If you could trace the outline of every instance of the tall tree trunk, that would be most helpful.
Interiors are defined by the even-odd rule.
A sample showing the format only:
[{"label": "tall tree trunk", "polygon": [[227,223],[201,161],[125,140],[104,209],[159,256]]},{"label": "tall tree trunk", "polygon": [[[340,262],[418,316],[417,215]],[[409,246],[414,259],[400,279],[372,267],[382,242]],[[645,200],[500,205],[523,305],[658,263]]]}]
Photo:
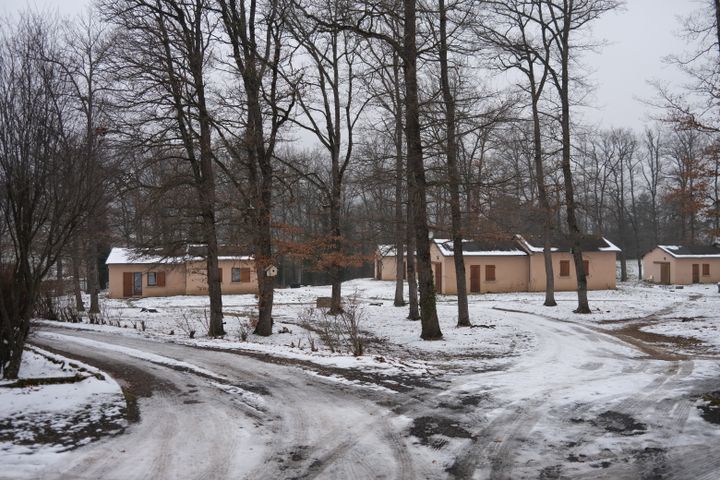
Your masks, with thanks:
[{"label": "tall tree trunk", "polygon": [[415,0],[403,0],[404,12],[404,44],[403,61],[406,89],[405,95],[406,133],[408,167],[414,176],[409,195],[412,199],[417,256],[418,282],[420,300],[421,326],[421,338],[425,340],[441,339],[442,335],[437,314],[435,291],[430,259],[430,243],[428,235],[429,231],[427,221],[426,185],[419,118],[419,104],[417,78],[416,5]]},{"label": "tall tree trunk", "polygon": [[87,292],[90,296],[90,301],[89,314],[96,314],[100,313],[99,302],[99,281],[98,262],[97,243],[95,239],[91,238],[88,243],[88,249],[86,253],[86,269],[87,275],[86,286]]},{"label": "tall tree trunk", "polygon": [[329,311],[330,315],[336,315],[342,313],[341,295],[342,279],[342,267],[337,263],[337,259],[341,251],[340,209],[341,197],[341,181],[339,177],[339,159],[333,160],[333,180],[330,207],[330,221],[331,251],[336,254],[329,272],[331,283],[331,305]]},{"label": "tall tree trunk", "polygon": [[548,74],[543,75],[539,83],[535,80],[534,67],[530,56],[528,56],[528,71],[531,89],[531,105],[533,125],[533,155],[538,193],[538,197],[543,214],[543,254],[546,282],[544,306],[552,307],[557,305],[554,295],[554,272],[552,260],[552,243],[554,224],[553,212],[549,201],[545,179],[542,144],[542,136],[539,105],[539,100]]},{"label": "tall tree trunk", "polygon": [[571,132],[570,109],[569,62],[569,31],[571,19],[570,12],[566,11],[567,18],[564,19],[565,27],[561,33],[562,39],[560,92],[561,110],[562,152],[562,169],[564,181],[567,223],[570,237],[577,281],[578,306],[575,313],[590,313],[590,309],[587,294],[587,280],[583,261],[581,241],[582,235],[577,222],[575,201],[571,165]]},{"label": "tall tree trunk", "polygon": [[78,241],[74,241],[72,246],[71,263],[72,274],[73,280],[72,279],[73,292],[75,300],[75,307],[78,312],[85,312],[85,308],[82,296],[82,292],[80,278],[80,257],[81,255]]},{"label": "tall tree trunk", "polygon": [[65,293],[64,272],[63,265],[63,261],[62,257],[59,257],[56,263],[56,281],[57,283],[55,291],[55,295],[59,296],[63,296]]},{"label": "tall tree trunk", "polygon": [[402,144],[403,140],[402,101],[400,90],[400,68],[398,54],[393,52],[393,70],[395,106],[395,129],[394,133],[395,153],[395,236],[396,258],[396,279],[394,305],[399,307],[405,305],[403,290],[405,278],[404,257],[405,231],[408,227],[403,216],[403,178],[404,168]]},{"label": "tall tree trunk", "polygon": [[469,315],[464,257],[459,185],[460,181],[457,164],[457,152],[455,100],[452,93],[449,80],[447,33],[447,12],[444,0],[439,0],[440,30],[440,44],[439,48],[440,66],[440,80],[443,99],[445,107],[446,123],[446,150],[449,186],[450,195],[451,223],[453,246],[453,253],[456,277],[458,308],[458,326],[471,326]]},{"label": "tall tree trunk", "polygon": [[406,227],[406,244],[407,248],[406,252],[408,292],[409,304],[408,319],[413,320],[420,320],[420,315],[418,296],[418,291],[416,270],[415,251],[416,253],[414,234],[415,236],[414,221],[414,217],[412,200],[409,194],[413,180],[412,174],[408,168],[406,172],[407,178],[408,199],[406,211],[407,218]]},{"label": "tall tree trunk", "polygon": [[[200,166],[201,180],[199,184],[199,194],[201,214],[203,222],[203,232],[206,238],[207,246],[208,288],[210,306],[210,314],[208,335],[212,337],[222,336],[226,333],[224,329],[221,284],[218,261],[219,253],[217,234],[215,179],[211,137],[211,118],[207,108],[205,96],[205,85],[203,75],[203,66],[204,58],[199,54],[191,60],[197,99],[198,121],[200,128]],[[196,35],[201,36],[202,32],[196,31]],[[202,40],[198,38],[196,43],[201,44]]]},{"label": "tall tree trunk", "polygon": [[272,247],[271,211],[272,205],[272,180],[273,170],[271,160],[265,151],[260,100],[260,82],[253,64],[252,71],[246,71],[245,86],[248,99],[248,110],[249,124],[247,138],[247,148],[252,163],[258,167],[259,178],[252,182],[260,190],[255,197],[255,206],[257,231],[255,235],[255,257],[259,288],[259,310],[258,323],[253,333],[263,336],[271,336],[273,323],[272,314],[274,294],[274,277],[268,276],[266,270],[273,264]]}]

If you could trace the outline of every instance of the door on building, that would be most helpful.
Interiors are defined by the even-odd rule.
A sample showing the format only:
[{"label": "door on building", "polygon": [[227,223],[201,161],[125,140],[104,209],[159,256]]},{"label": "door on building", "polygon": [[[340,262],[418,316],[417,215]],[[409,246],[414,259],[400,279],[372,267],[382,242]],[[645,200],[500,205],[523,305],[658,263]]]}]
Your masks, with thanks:
[{"label": "door on building", "polygon": [[123,272],[123,297],[131,297],[133,294],[133,272]]},{"label": "door on building", "polygon": [[481,293],[481,265],[470,265],[470,293]]},{"label": "door on building", "polygon": [[138,296],[142,295],[142,272],[123,272],[123,297],[127,297]]},{"label": "door on building", "polygon": [[669,285],[670,283],[670,263],[662,263],[660,264],[661,276],[661,284]]},{"label": "door on building", "polygon": [[434,267],[434,275],[435,291],[438,293],[442,293],[442,263],[438,262],[433,262],[432,264]]},{"label": "door on building", "polygon": [[700,281],[700,265],[698,264],[692,264],[692,283],[699,283]]}]

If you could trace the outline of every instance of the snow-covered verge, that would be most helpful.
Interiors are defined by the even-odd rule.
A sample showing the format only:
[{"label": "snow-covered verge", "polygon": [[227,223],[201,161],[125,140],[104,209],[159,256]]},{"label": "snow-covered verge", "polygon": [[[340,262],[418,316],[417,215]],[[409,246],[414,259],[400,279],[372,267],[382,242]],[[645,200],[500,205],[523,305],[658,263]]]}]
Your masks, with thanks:
[{"label": "snow-covered verge", "polygon": [[[103,372],[83,363],[68,359],[34,347],[29,347],[24,353],[18,381],[0,381],[0,463],[3,477],[10,478],[31,476],[33,465],[40,466],[62,456],[66,451],[91,442],[103,436],[115,434],[124,430],[127,425],[125,417],[126,403],[121,388],[113,379]],[[37,460],[28,464],[24,457],[30,454]]]},{"label": "snow-covered verge", "polygon": [[436,368],[451,368],[447,361],[493,363],[502,362],[534,347],[534,339],[521,324],[510,320],[511,314],[493,308],[484,296],[471,297],[471,319],[476,328],[456,328],[457,314],[453,297],[439,297],[438,311],[444,338],[439,341],[427,342],[420,339],[420,322],[407,320],[407,307],[393,307],[394,282],[360,279],[345,282],[342,289],[347,301],[357,305],[359,327],[364,338],[364,356],[354,357],[347,345],[328,345],[323,336],[323,322],[341,321],[321,314],[315,307],[316,298],[330,296],[330,286],[308,287],[276,290],[275,296],[273,336],[263,337],[252,334],[251,322],[257,311],[257,300],[254,295],[223,295],[226,337],[222,338],[209,338],[205,335],[208,300],[206,296],[182,296],[133,299],[102,299],[103,311],[99,319],[100,323],[64,323],[42,320],[33,321],[36,327],[49,326],[109,332],[120,335],[139,336],[159,341],[196,345],[209,348],[245,351],[310,362],[326,367],[361,369],[388,375],[405,374],[424,374]]},{"label": "snow-covered verge", "polygon": [[[270,338],[252,335],[251,322],[257,311],[257,301],[254,295],[223,295],[226,336],[220,340],[205,337],[208,300],[205,296],[152,297],[137,299],[102,299],[101,325],[82,323],[59,323],[39,320],[34,323],[72,328],[104,331],[219,349],[236,349],[313,362],[325,366],[368,369],[391,373],[425,372],[435,367],[448,368],[446,359],[492,365],[536,348],[535,334],[515,315],[520,312],[611,330],[623,327],[629,321],[654,320],[641,328],[674,335],[686,335],[708,343],[709,348],[720,348],[720,335],[716,335],[719,321],[720,298],[714,285],[691,285],[681,289],[632,281],[619,284],[616,290],[590,291],[589,296],[592,314],[576,315],[576,292],[556,292],[557,308],[542,308],[544,292],[471,295],[469,299],[471,319],[476,328],[457,328],[456,297],[438,296],[438,312],[444,337],[442,341],[426,342],[420,339],[420,324],[406,319],[407,307],[393,307],[394,282],[360,279],[343,283],[343,292],[350,302],[354,298],[360,312],[359,327],[365,335],[365,356],[354,358],[347,348],[329,348],[319,331],[324,318],[314,308],[316,299],[331,294],[328,286],[275,290],[274,333]],[[680,322],[680,317],[692,318],[694,323]]]}]

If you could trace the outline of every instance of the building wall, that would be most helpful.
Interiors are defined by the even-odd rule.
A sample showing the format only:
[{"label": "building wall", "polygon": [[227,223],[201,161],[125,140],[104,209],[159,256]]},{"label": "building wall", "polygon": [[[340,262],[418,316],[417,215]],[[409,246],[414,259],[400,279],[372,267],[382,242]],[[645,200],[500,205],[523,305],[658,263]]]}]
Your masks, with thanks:
[{"label": "building wall", "polygon": [[[589,275],[587,275],[588,290],[616,289],[616,252],[584,252],[582,258],[589,261]],[[577,289],[577,279],[573,257],[570,252],[554,252],[552,257],[555,291],[573,291]],[[546,277],[543,253],[535,253],[530,255],[529,268],[529,291],[544,291],[546,287]],[[569,261],[569,276],[560,277],[560,261]]]},{"label": "building wall", "polygon": [[[182,295],[186,293],[185,277],[186,279],[185,265],[178,265],[160,264],[154,265],[132,264],[113,264],[108,266],[109,278],[109,292],[108,294],[110,298],[123,298],[123,274],[126,272],[138,272],[142,273],[142,296],[163,296]],[[147,285],[147,272],[165,272],[165,287]]]},{"label": "building wall", "polygon": [[[222,270],[222,276],[221,289],[223,294],[233,294],[256,293],[258,292],[257,272],[255,270],[254,261],[250,260],[245,261],[235,260],[219,260],[218,265]],[[207,267],[205,261],[195,261],[187,263],[187,272],[186,283],[187,287],[186,294],[191,295],[199,295],[208,293],[207,280]],[[231,282],[232,268],[250,268],[250,282]]]},{"label": "building wall", "polygon": [[396,256],[384,256],[380,257],[376,256],[375,265],[375,273],[374,278],[378,279],[378,268],[380,268],[380,280],[396,280]]},{"label": "building wall", "polygon": [[[491,293],[533,291],[544,291],[546,283],[544,261],[542,253],[523,256],[465,256],[465,268],[467,291],[471,294],[471,266],[476,265],[480,266],[480,293]],[[589,261],[590,274],[587,276],[588,290],[616,289],[616,252],[585,252],[582,257]],[[577,284],[572,253],[558,252],[553,254],[553,263],[556,291],[573,291],[577,289]],[[454,258],[443,256],[435,243],[431,243],[430,248],[433,275],[435,279],[436,264],[441,264],[441,275],[442,286],[437,292],[443,294],[457,294],[457,287]],[[382,257],[382,280],[395,280],[395,257]],[[563,259],[569,261],[569,276],[560,277],[560,263]],[[495,265],[495,281],[486,281],[486,265]]]},{"label": "building wall", "polygon": [[[644,256],[642,260],[643,270],[643,280],[654,283],[661,283],[660,262],[666,262],[670,264],[670,283],[673,284],[683,285],[692,284],[692,272],[693,264],[697,264],[699,269],[699,283],[713,283],[720,282],[720,258],[676,258],[661,249],[657,247]],[[710,275],[703,275],[703,264],[709,265]]]},{"label": "building wall", "polygon": [[661,283],[661,269],[660,262],[665,262],[670,263],[670,283],[675,283],[673,277],[675,274],[676,269],[674,263],[674,258],[661,249],[656,247],[645,255],[642,259],[642,274],[643,280],[653,283]]},{"label": "building wall", "polygon": [[[466,287],[468,294],[477,293],[494,293],[528,291],[528,256],[524,255],[510,256],[491,256],[464,256]],[[441,263],[442,267],[441,278],[442,284],[439,293],[457,295],[457,281],[454,257],[443,257],[437,245],[433,243],[430,250],[433,267],[433,275],[435,275],[435,263]],[[480,292],[471,292],[471,276],[472,266],[480,266]],[[486,281],[486,269],[487,265],[495,266],[495,281]]]},{"label": "building wall", "polygon": [[[141,272],[143,276],[142,291],[142,297],[185,295],[202,295],[208,293],[205,261],[176,265],[161,264],[157,265],[117,264],[108,265],[109,277],[109,298],[123,298],[123,273],[128,272]],[[257,293],[258,289],[257,275],[253,261],[221,260],[218,266],[223,269],[221,290],[223,294],[234,294]],[[244,268],[250,268],[250,282],[232,282],[231,269],[235,267]],[[165,272],[165,286],[147,286],[147,272]]]}]

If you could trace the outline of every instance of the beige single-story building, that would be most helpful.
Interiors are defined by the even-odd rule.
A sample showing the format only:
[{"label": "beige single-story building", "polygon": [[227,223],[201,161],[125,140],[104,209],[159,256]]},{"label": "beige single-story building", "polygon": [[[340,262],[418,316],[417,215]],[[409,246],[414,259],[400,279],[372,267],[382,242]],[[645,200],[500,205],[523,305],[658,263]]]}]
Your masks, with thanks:
[{"label": "beige single-story building", "polygon": [[642,257],[643,280],[654,283],[663,284],[675,284],[684,285],[696,283],[713,283],[720,282],[720,242],[710,246],[692,245],[658,245]]},{"label": "beige single-story building", "polygon": [[[374,269],[374,278],[378,280],[394,280],[397,278],[396,269],[397,263],[396,259],[397,255],[397,248],[393,245],[378,245],[375,256]],[[406,278],[407,266],[406,255],[403,256],[403,278]]]},{"label": "beige single-story building", "polygon": [[[588,290],[604,290],[616,288],[616,265],[617,255],[621,250],[607,239],[599,236],[584,236],[579,243],[582,250]],[[577,289],[577,280],[571,242],[563,237],[553,240],[551,249],[552,253],[553,273],[555,291],[573,291]],[[525,238],[517,234],[516,239],[529,255],[528,291],[536,292],[545,291],[546,285],[546,277],[542,239],[532,238]]]},{"label": "beige single-story building", "polygon": [[[486,293],[544,291],[546,281],[542,242],[516,235],[511,238],[488,241],[467,240],[463,242],[463,254],[465,262],[467,293]],[[621,250],[603,237],[585,237],[581,242],[589,290],[616,289],[616,254]],[[430,252],[436,292],[443,294],[457,294],[457,287],[452,239],[433,239]],[[570,242],[560,239],[553,243],[552,251],[555,291],[571,291],[577,288],[576,278]],[[395,280],[395,246],[380,245],[376,253],[375,279]]]},{"label": "beige single-story building", "polygon": [[[467,289],[468,293],[493,293],[526,291],[528,274],[528,254],[520,248],[516,241],[509,239],[504,241],[483,242],[477,241],[463,241],[463,250]],[[436,239],[431,244],[430,252],[436,292],[443,294],[457,294],[457,283],[452,240]]]},{"label": "beige single-story building", "polygon": [[[205,247],[197,245],[189,245],[183,255],[171,255],[151,254],[146,251],[124,248],[113,248],[106,261],[109,274],[109,298],[145,297],[183,295],[202,295],[208,293],[206,262],[204,256]],[[253,257],[239,254],[236,248],[223,246],[219,250],[218,268],[221,281],[221,289],[223,294],[257,293],[258,289],[257,275]]]}]

